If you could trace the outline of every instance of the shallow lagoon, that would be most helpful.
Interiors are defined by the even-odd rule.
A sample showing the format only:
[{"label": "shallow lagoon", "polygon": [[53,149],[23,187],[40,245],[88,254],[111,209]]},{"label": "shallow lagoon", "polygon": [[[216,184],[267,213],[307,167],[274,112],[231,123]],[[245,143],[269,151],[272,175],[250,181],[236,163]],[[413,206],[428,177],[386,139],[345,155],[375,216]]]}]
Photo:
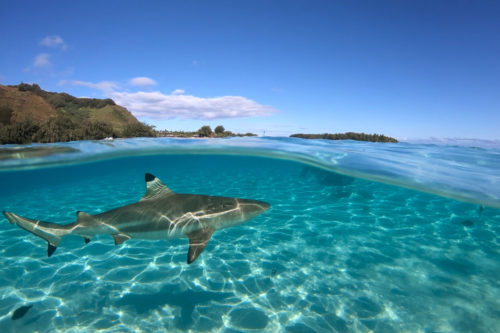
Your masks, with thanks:
[{"label": "shallow lagoon", "polygon": [[[215,140],[216,148],[197,141],[182,141],[178,150],[160,150],[158,141],[138,141],[68,144],[83,152],[15,160],[21,164],[2,162],[0,208],[30,217],[61,223],[74,221],[77,209],[93,214],[140,200],[144,192],[144,172],[152,172],[175,192],[230,196],[264,200],[273,205],[268,212],[243,225],[216,232],[200,257],[191,265],[186,265],[187,239],[164,241],[130,240],[117,247],[109,236],[98,237],[86,245],[79,236],[65,238],[52,257],[46,258],[46,242],[3,220],[0,226],[0,294],[0,332],[58,331],[73,332],[100,330],[112,332],[197,331],[244,332],[250,330],[274,332],[376,331],[469,332],[496,332],[500,327],[500,245],[500,210],[493,207],[498,199],[493,188],[499,177],[485,171],[498,168],[498,151],[420,145],[410,146],[399,166],[391,150],[403,150],[401,146],[346,142],[333,144],[313,141],[302,144],[285,140],[288,148],[277,148],[274,141]],[[470,177],[456,178],[470,174],[489,179],[491,184],[481,184],[467,203],[427,193],[440,193],[444,188],[427,184],[447,183],[446,196],[458,197],[470,183]],[[448,157],[447,178],[435,176],[444,163],[432,168],[432,153],[440,152]],[[34,305],[23,318],[13,321],[11,315],[14,310],[25,304]],[[475,152],[481,161],[475,169],[470,152]],[[385,182],[406,185],[402,187],[371,180],[383,176]],[[427,149],[428,164],[424,165],[421,153]],[[385,159],[385,169],[380,167],[380,159]],[[220,155],[225,146],[230,154]]]}]

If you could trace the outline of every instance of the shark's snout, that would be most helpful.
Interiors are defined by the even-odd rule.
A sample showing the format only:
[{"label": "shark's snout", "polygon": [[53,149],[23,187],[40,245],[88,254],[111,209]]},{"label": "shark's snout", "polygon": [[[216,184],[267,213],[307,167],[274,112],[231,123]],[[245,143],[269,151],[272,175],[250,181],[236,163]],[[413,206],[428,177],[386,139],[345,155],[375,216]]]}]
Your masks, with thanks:
[{"label": "shark's snout", "polygon": [[245,199],[240,199],[239,201],[239,205],[241,210],[245,216],[254,217],[261,214],[265,212],[270,208],[270,204],[267,203],[262,201],[257,200]]},{"label": "shark's snout", "polygon": [[262,201],[259,201],[258,204],[261,208],[262,209],[262,213],[267,211],[270,207],[270,204]]}]

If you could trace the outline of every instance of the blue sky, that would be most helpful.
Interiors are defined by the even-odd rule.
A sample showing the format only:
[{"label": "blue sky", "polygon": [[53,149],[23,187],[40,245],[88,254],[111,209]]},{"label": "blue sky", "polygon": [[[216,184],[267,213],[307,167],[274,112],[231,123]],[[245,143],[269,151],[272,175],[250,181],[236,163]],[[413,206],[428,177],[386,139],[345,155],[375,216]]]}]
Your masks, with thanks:
[{"label": "blue sky", "polygon": [[0,3],[0,84],[37,83],[47,91],[64,91],[79,97],[108,97],[125,106],[140,119],[161,129],[195,130],[205,124],[214,126],[221,124],[231,131],[275,135],[354,131],[385,134],[402,139],[437,137],[500,139],[500,2],[492,1],[253,1],[4,1]]}]

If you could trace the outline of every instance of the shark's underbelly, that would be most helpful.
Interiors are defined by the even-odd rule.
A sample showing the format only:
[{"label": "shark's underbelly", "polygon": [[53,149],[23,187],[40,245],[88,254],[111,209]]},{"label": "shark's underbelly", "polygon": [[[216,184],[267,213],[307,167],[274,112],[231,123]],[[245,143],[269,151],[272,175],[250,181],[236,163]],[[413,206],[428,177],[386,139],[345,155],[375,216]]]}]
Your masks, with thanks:
[{"label": "shark's underbelly", "polygon": [[122,233],[127,235],[132,238],[137,239],[159,240],[164,240],[177,238],[184,237],[184,235],[177,233],[174,234],[169,232],[165,230],[161,231],[153,231],[131,232],[122,232]]}]

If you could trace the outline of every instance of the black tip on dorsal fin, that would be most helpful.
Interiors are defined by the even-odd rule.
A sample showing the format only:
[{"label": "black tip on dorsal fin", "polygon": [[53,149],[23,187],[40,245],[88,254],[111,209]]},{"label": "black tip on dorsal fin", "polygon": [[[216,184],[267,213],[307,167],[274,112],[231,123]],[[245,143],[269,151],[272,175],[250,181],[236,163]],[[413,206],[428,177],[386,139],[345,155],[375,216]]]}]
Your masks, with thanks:
[{"label": "black tip on dorsal fin", "polygon": [[51,257],[54,252],[55,251],[57,247],[52,245],[49,242],[48,245],[47,251],[48,257]]},{"label": "black tip on dorsal fin", "polygon": [[145,181],[148,182],[149,182],[155,179],[156,177],[153,175],[149,173],[146,173],[145,176]]},{"label": "black tip on dorsal fin", "polygon": [[162,183],[160,179],[149,173],[145,173],[146,188],[146,192],[142,199],[141,200],[149,199],[152,198],[156,198],[163,195],[168,195],[173,193],[169,188]]},{"label": "black tip on dorsal fin", "polygon": [[91,241],[90,238],[84,237],[85,244],[87,244]]}]

